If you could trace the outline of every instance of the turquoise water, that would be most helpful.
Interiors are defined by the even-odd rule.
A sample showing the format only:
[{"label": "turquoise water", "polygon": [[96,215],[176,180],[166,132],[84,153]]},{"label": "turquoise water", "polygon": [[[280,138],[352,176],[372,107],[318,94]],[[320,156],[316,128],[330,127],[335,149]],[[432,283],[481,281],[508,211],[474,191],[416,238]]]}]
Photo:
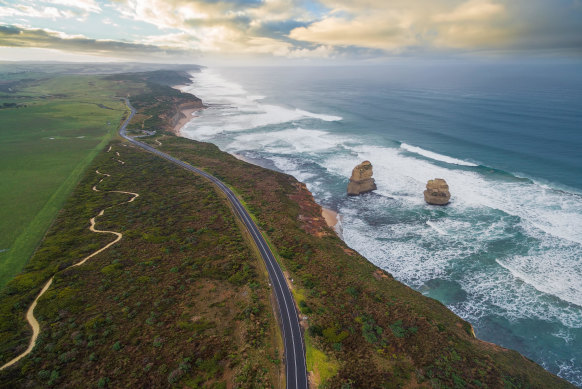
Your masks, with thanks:
[{"label": "turquoise water", "polygon": [[[499,65],[409,63],[382,67],[308,68],[243,68],[207,69],[195,76],[189,90],[210,106],[182,130],[185,136],[218,144],[224,150],[244,156],[258,164],[288,173],[305,182],[320,204],[338,211],[342,217],[337,229],[346,243],[406,284],[442,302],[459,315],[472,323],[479,338],[515,349],[577,385],[582,387],[582,74],[580,65],[509,64]],[[352,168],[364,159],[372,162],[378,190],[369,195],[347,198],[346,187]],[[424,203],[422,193],[428,178],[446,178],[453,196],[448,207],[431,207]]]}]

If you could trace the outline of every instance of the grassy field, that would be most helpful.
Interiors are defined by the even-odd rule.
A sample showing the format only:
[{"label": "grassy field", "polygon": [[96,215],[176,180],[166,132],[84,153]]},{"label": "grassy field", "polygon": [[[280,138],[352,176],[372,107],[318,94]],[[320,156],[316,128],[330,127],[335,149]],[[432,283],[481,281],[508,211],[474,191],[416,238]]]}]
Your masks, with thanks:
[{"label": "grassy field", "polygon": [[20,272],[36,248],[56,214],[92,159],[114,135],[121,120],[126,111],[124,104],[115,95],[116,83],[94,76],[54,75],[19,73],[15,74],[0,74],[0,277],[0,289],[13,277]]}]

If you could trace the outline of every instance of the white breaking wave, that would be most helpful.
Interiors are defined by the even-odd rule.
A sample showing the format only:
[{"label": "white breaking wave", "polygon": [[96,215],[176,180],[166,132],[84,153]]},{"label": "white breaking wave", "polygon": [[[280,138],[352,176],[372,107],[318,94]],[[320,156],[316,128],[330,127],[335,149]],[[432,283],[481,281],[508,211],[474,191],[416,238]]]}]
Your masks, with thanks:
[{"label": "white breaking wave", "polygon": [[[482,316],[496,314],[513,319],[534,318],[560,322],[571,329],[582,326],[582,197],[531,181],[503,179],[483,175],[476,169],[461,169],[456,166],[475,167],[479,165],[403,143],[399,148],[379,146],[356,135],[338,135],[326,130],[326,122],[341,120],[339,116],[320,114],[262,102],[264,96],[251,95],[239,85],[228,81],[209,69],[196,75],[189,90],[212,106],[183,129],[185,135],[194,139],[215,141],[232,153],[253,151],[256,155],[270,160],[277,168],[305,182],[319,199],[332,197],[321,178],[346,181],[355,165],[364,160],[372,161],[379,196],[346,199],[339,197],[343,239],[371,261],[411,286],[419,288],[432,279],[450,277],[451,269],[461,267],[465,270],[453,278],[467,294],[466,302],[450,308],[465,318],[477,320]],[[427,181],[437,177],[446,179],[452,194],[451,203],[446,209],[426,206],[422,195]],[[306,123],[295,123],[304,119],[321,120],[320,129],[306,128]],[[510,253],[513,245],[525,241],[518,251]],[[507,247],[496,254],[495,245]],[[310,168],[306,161],[321,168]],[[433,161],[446,162],[448,166]]]},{"label": "white breaking wave", "polygon": [[445,168],[433,164],[428,161],[407,157],[399,153],[398,149],[378,146],[354,146],[351,155],[332,156],[324,162],[325,167],[337,174],[348,178],[354,166],[363,160],[370,160],[374,167],[374,175],[378,188],[378,193],[391,197],[400,198],[408,203],[419,205],[424,204],[422,193],[428,180],[438,177],[446,179],[451,191],[451,204],[448,208],[460,206],[468,208],[483,207],[500,210],[508,214],[517,216],[534,227],[548,234],[577,243],[582,245],[582,197],[562,191],[540,186],[534,183],[517,180],[509,182],[490,180],[476,172]]},{"label": "white breaking wave", "polygon": [[[397,201],[399,205],[374,203],[374,210],[390,209],[392,213],[399,208],[416,214],[424,209],[435,210],[425,205],[422,193],[428,179],[439,177],[447,179],[452,195],[451,204],[446,208],[439,208],[440,216],[439,223],[448,223],[474,215],[482,215],[484,219],[498,220],[500,215],[490,213],[502,211],[510,220],[493,223],[469,224],[459,228],[424,221],[440,234],[426,234],[423,224],[401,223],[389,226],[367,226],[363,220],[368,215],[358,215],[364,202],[359,202],[353,216],[346,208],[339,211],[344,214],[343,235],[346,242],[376,264],[390,271],[399,279],[416,287],[433,278],[446,277],[447,271],[455,262],[464,261],[480,251],[486,254],[488,243],[510,238],[521,227],[523,235],[536,242],[538,248],[522,255],[497,259],[503,274],[493,282],[482,284],[484,275],[477,277],[469,273],[459,281],[470,297],[478,289],[479,295],[474,301],[496,305],[510,317],[518,318],[531,317],[555,319],[570,327],[582,326],[582,310],[578,308],[560,308],[549,302],[539,303],[544,294],[555,296],[564,302],[582,306],[582,199],[578,196],[538,185],[529,181],[498,181],[484,177],[480,173],[447,168],[401,154],[398,149],[376,146],[354,146],[351,155],[334,155],[325,160],[324,165],[328,170],[340,176],[349,177],[352,167],[362,160],[370,160],[374,166],[374,175],[378,188],[377,193]],[[508,297],[503,288],[512,288],[517,284],[523,285]],[[464,309],[476,309],[468,305]],[[365,199],[369,203],[377,200]]]},{"label": "white breaking wave", "polygon": [[443,235],[448,235],[446,231],[438,227],[437,227],[435,223],[429,220],[425,223],[432,228],[440,234]]},{"label": "white breaking wave", "polygon": [[308,153],[315,153],[324,152],[339,147],[343,144],[343,139],[332,135],[325,131],[299,128],[276,131],[247,133],[235,136],[234,141],[225,146],[227,151],[252,150],[256,150],[259,146],[263,152],[285,154]]},{"label": "white breaking wave", "polygon": [[479,165],[469,162],[465,161],[451,157],[433,152],[423,149],[419,147],[409,145],[405,143],[400,144],[400,148],[409,152],[412,153],[418,154],[425,157],[435,160],[452,164],[464,166],[475,167]]},{"label": "white breaking wave", "polygon": [[335,121],[339,121],[343,119],[343,118],[339,116],[320,114],[312,113],[304,110],[296,109],[296,112],[306,117],[309,117],[329,122]]},{"label": "white breaking wave", "polygon": [[193,74],[192,84],[182,89],[199,97],[209,108],[200,112],[196,119],[186,124],[182,130],[185,135],[192,138],[203,140],[222,133],[237,132],[255,128],[293,122],[305,119],[314,119],[326,122],[343,120],[340,116],[315,113],[300,109],[287,108],[279,105],[261,103],[265,96],[249,94],[241,85],[228,81],[211,69],[205,69],[198,73]]}]

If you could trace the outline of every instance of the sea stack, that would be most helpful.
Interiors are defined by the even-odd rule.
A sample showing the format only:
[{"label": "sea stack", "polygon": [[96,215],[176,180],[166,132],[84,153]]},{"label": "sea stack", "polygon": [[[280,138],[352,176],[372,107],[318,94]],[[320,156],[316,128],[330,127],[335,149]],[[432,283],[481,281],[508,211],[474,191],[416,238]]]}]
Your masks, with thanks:
[{"label": "sea stack", "polygon": [[375,181],[372,177],[373,173],[373,169],[372,164],[368,161],[364,161],[353,169],[352,173],[347,189],[347,195],[354,196],[369,192],[377,189]]},{"label": "sea stack", "polygon": [[429,204],[436,205],[445,205],[449,203],[450,197],[449,187],[445,180],[440,178],[437,178],[433,180],[429,180],[426,186],[426,190],[424,192],[424,197],[425,201]]}]

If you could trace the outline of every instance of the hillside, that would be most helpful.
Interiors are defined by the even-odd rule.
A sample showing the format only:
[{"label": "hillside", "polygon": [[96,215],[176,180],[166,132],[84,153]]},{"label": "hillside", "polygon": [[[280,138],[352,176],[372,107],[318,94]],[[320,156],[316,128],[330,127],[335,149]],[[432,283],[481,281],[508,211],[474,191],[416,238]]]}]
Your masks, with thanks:
[{"label": "hillside", "polygon": [[[114,143],[109,152],[104,151],[97,157],[55,221],[43,243],[22,274],[8,284],[1,296],[0,315],[0,365],[26,348],[30,335],[28,327],[22,319],[24,312],[43,284],[53,273],[57,273],[52,287],[40,300],[35,313],[42,327],[39,342],[32,354],[13,368],[0,372],[0,387],[162,387],[177,383],[191,387],[226,387],[226,382],[235,383],[240,387],[276,387],[282,367],[280,337],[271,306],[266,274],[242,234],[229,208],[209,183],[158,158],[129,146]],[[62,270],[109,242],[113,238],[89,232],[89,219],[111,205],[97,221],[96,228],[121,232],[124,237],[118,244],[89,260],[80,267]],[[134,202],[126,203],[130,195],[106,191],[128,191],[140,194]],[[97,171],[111,176],[102,181]],[[95,184],[100,192],[92,190]]]}]

